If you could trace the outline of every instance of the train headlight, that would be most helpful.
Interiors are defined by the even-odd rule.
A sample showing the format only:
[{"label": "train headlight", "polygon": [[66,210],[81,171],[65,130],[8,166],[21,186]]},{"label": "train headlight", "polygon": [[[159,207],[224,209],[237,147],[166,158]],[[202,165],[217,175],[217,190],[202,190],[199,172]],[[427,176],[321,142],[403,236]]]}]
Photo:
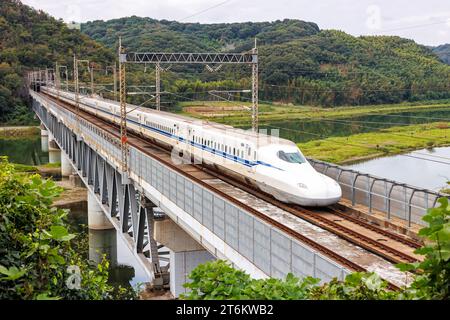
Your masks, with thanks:
[{"label": "train headlight", "polygon": [[302,183],[298,183],[298,187],[304,189],[308,189],[307,185]]}]

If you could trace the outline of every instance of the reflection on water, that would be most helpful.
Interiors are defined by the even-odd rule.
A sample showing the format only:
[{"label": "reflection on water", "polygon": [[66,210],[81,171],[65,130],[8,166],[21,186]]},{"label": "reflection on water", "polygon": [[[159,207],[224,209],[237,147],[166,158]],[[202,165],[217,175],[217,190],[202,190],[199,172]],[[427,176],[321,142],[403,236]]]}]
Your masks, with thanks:
[{"label": "reflection on water", "polygon": [[91,230],[87,228],[87,207],[84,203],[77,208],[71,208],[68,218],[70,224],[77,233],[82,237],[88,236],[88,240],[89,246],[87,250],[84,254],[88,259],[98,263],[101,261],[103,253],[110,262],[109,282],[114,285],[129,286],[134,287],[140,283],[150,282],[150,280],[136,259],[129,250],[115,229],[105,230]]},{"label": "reflection on water", "polygon": [[437,148],[418,150],[405,155],[401,155],[379,158],[348,166],[347,167],[356,170],[397,181],[409,184],[418,187],[438,191],[445,187],[447,181],[450,181],[450,147]]},{"label": "reflection on water", "polygon": [[4,155],[8,156],[10,162],[23,164],[30,165],[38,165],[45,164],[49,162],[49,157],[48,152],[42,151],[41,143],[41,139],[40,135],[30,137],[17,139],[0,139],[0,155]]},{"label": "reflection on water", "polygon": [[[377,131],[381,129],[396,126],[419,124],[441,121],[450,121],[440,119],[450,119],[450,109],[442,110],[415,112],[407,112],[385,115],[367,115],[348,118],[331,119],[297,120],[275,121],[269,124],[261,123],[259,129],[267,129],[269,134],[273,130],[278,128],[280,137],[299,143],[330,137],[348,136],[354,134]],[[243,129],[249,129],[249,126],[242,126]]]}]

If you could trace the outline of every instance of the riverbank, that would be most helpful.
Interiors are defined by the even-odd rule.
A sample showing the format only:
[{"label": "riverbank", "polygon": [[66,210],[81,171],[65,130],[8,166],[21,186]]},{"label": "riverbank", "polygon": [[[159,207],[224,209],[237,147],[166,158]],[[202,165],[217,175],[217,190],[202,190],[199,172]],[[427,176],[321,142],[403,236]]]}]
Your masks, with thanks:
[{"label": "riverbank", "polygon": [[40,130],[39,126],[7,126],[5,127],[0,127],[0,138],[3,139],[13,138],[18,137],[22,137],[35,136],[40,134]]},{"label": "riverbank", "polygon": [[394,127],[373,132],[352,135],[345,137],[333,137],[320,140],[316,140],[304,143],[299,143],[298,146],[307,157],[343,165],[384,156],[399,154],[419,149],[450,145],[450,123],[446,122],[437,122],[428,124]]},{"label": "riverbank", "polygon": [[[417,112],[444,109],[450,107],[450,100],[433,101],[380,105],[354,106],[348,106],[328,108],[305,106],[295,106],[271,104],[259,104],[259,123],[263,124],[270,121],[295,120],[310,120],[324,118],[339,118],[352,117],[366,115],[374,115],[391,113],[410,112]],[[251,104],[247,102],[205,101],[192,101],[178,103],[182,109],[181,114],[202,119],[218,122],[235,126],[250,124],[251,120],[250,114]]]},{"label": "riverbank", "polygon": [[61,174],[61,163],[57,162],[59,163],[49,163],[42,165],[37,166],[20,164],[14,163],[13,164],[14,167],[17,172],[26,173],[38,173],[44,176],[60,176]]}]

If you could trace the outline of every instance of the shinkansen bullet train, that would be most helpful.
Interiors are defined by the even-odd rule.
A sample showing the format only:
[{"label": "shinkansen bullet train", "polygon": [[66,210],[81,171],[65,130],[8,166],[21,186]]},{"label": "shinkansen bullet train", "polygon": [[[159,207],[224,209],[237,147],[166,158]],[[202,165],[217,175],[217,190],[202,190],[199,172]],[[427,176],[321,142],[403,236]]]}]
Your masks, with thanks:
[{"label": "shinkansen bullet train", "polygon": [[[280,201],[297,204],[304,206],[325,206],[333,204],[340,200],[342,193],[339,184],[332,179],[318,172],[310,165],[296,145],[288,140],[234,128],[230,126],[195,119],[166,112],[128,105],[127,128],[161,145],[173,149],[172,155],[176,154],[175,161],[183,160],[200,159],[203,164],[224,172],[273,196]],[[117,102],[103,99],[99,97],[93,98],[82,95],[80,101],[80,108],[107,120],[118,124],[120,120],[120,106]],[[74,93],[59,91],[50,87],[42,87],[41,91],[47,94],[73,104],[75,97]]]}]

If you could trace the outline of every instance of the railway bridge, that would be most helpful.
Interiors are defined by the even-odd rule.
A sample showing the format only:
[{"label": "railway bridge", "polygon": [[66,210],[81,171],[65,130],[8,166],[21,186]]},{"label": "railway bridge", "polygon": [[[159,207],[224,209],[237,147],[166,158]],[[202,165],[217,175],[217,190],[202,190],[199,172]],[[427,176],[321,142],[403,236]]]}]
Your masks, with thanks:
[{"label": "railway bridge", "polygon": [[[129,164],[128,172],[122,172],[119,127],[37,90],[30,89],[33,109],[42,123],[42,130],[48,132],[50,151],[60,149],[63,175],[78,174],[88,189],[88,215],[90,228],[115,228],[156,286],[169,285],[174,297],[185,291],[183,284],[191,270],[200,263],[215,259],[224,259],[255,277],[285,277],[289,272],[299,276],[314,276],[326,281],[336,277],[341,280],[351,271],[375,271],[396,287],[404,285],[407,277],[394,267],[393,263],[421,259],[412,253],[420,244],[414,235],[421,223],[420,219],[427,209],[436,205],[440,194],[311,159],[314,168],[337,180],[343,189],[343,200],[335,206],[313,210],[284,204],[239,182],[196,164],[175,165],[171,160],[170,153],[140,136],[128,134]],[[161,263],[163,249],[170,252],[170,262],[167,266]]]}]

